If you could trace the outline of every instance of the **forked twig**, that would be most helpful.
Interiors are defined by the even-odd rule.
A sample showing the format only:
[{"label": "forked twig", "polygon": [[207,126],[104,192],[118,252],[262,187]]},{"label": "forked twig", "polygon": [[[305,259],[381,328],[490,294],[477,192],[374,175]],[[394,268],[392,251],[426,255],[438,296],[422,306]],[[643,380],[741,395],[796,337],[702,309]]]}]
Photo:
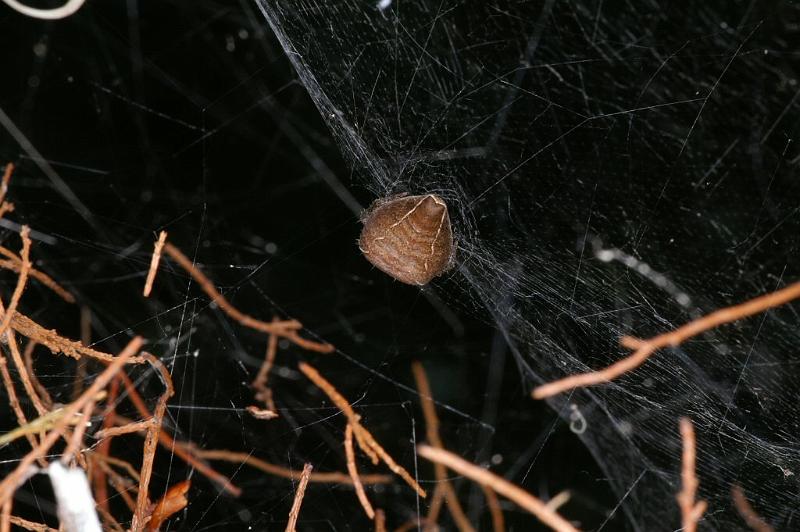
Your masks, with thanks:
[{"label": "forked twig", "polygon": [[448,468],[471,479],[480,484],[491,487],[495,492],[506,497],[534,515],[543,523],[558,532],[578,532],[578,529],[539,499],[517,486],[483,468],[469,462],[451,452],[426,445],[419,445],[417,454],[431,461],[442,464]]},{"label": "forked twig", "polygon": [[[36,341],[47,348],[54,354],[61,353],[72,358],[79,359],[84,355],[107,363],[113,362],[117,357],[111,354],[93,349],[85,346],[80,342],[63,337],[54,330],[48,330],[21,313],[16,312],[12,315],[10,326],[21,335]],[[128,360],[128,364],[141,364],[146,360],[142,357],[133,356]]]},{"label": "forked twig", "polygon": [[52,429],[37,447],[32,450],[23,457],[15,469],[0,482],[0,504],[4,504],[12,497],[14,492],[28,473],[30,466],[38,459],[44,456],[54,444],[63,434],[66,427],[74,415],[81,411],[83,407],[105,387],[113,377],[141,347],[143,340],[139,337],[135,337],[115,359],[94,381],[77,400],[64,407],[64,416],[57,421]]},{"label": "forked twig", "polygon": [[58,532],[57,530],[50,527],[44,524],[32,522],[22,518],[14,516],[10,516],[10,523],[23,529],[32,531],[37,532]]},{"label": "forked twig", "polygon": [[800,281],[780,290],[754,298],[744,303],[724,308],[694,320],[672,331],[644,340],[628,336],[621,337],[621,345],[634,351],[632,354],[603,369],[570,376],[539,386],[533,390],[532,395],[535,399],[543,399],[573,389],[608,382],[640,366],[656,351],[665,347],[676,347],[686,340],[710,329],[748,317],[787,303],[800,297]]},{"label": "forked twig", "polygon": [[164,415],[166,410],[167,402],[174,393],[174,389],[170,373],[161,361],[149,353],[142,355],[159,371],[166,389],[157,402],[152,419],[152,424],[148,427],[145,437],[142,465],[140,473],[139,489],[137,495],[136,510],[134,514],[131,527],[134,532],[140,530],[144,527],[150,504],[148,496],[149,485],[155,454],[158,444]]},{"label": "forked twig", "polygon": [[20,234],[23,244],[21,252],[21,265],[17,280],[17,283],[13,292],[7,309],[4,309],[2,322],[0,322],[0,337],[1,339],[7,330],[16,311],[17,306],[24,290],[26,286],[31,263],[29,258],[31,242],[29,237],[30,229],[27,225],[23,225]]},{"label": "forked twig", "polygon": [[354,435],[359,445],[367,454],[371,453],[385,462],[392,471],[399,476],[422,497],[426,497],[426,493],[412,476],[390,456],[374,438],[370,432],[360,424],[360,419],[348,402],[331,383],[326,380],[316,369],[302,361],[299,365],[299,369],[327,395],[345,415],[352,426]]},{"label": "forked twig", "polygon": [[685,417],[680,419],[680,430],[683,449],[682,453],[681,490],[676,497],[680,507],[682,520],[682,532],[696,532],[698,522],[707,508],[707,501],[695,501],[696,494],[699,483],[696,476],[696,441],[694,429],[690,419]]},{"label": "forked twig", "polygon": [[198,284],[203,291],[229,316],[244,326],[268,334],[274,334],[285,338],[305,349],[326,353],[332,352],[335,347],[326,343],[318,343],[300,337],[296,331],[302,328],[302,324],[296,320],[286,320],[269,323],[253,317],[240,311],[227,300],[215,287],[209,278],[185,256],[182,252],[169,242],[165,242],[163,251],[179,264]]},{"label": "forked twig", "polygon": [[296,491],[295,496],[291,510],[290,510],[288,522],[286,528],[286,532],[295,532],[297,520],[299,516],[300,509],[305,493],[311,472],[313,468],[308,462],[304,466],[300,480]]},{"label": "forked twig", "polygon": [[[414,376],[419,394],[424,418],[426,423],[426,434],[429,442],[434,448],[445,449],[439,431],[439,421],[435,407],[429,382],[423,366],[420,362],[416,361],[412,363],[412,372]],[[442,464],[434,463],[434,470],[437,483],[435,491],[440,491],[459,530],[469,532],[474,531],[458,500],[455,490],[447,477],[446,469]],[[437,522],[438,514],[442,502],[437,504],[431,504],[426,527]],[[435,501],[442,501],[442,498],[434,497]]]},{"label": "forked twig", "polygon": [[370,502],[365,493],[363,485],[360,479],[355,461],[355,455],[353,447],[353,432],[352,425],[348,423],[346,427],[345,438],[344,442],[346,458],[347,468],[353,483],[354,488],[360,503],[369,519],[374,519],[375,512]]}]

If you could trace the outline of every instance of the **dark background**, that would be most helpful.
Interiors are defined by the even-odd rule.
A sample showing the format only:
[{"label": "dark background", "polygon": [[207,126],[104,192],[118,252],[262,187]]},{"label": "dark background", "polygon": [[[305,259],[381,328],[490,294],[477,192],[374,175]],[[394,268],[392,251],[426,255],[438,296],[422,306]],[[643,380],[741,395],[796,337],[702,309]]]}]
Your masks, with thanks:
[{"label": "dark background", "polygon": [[[652,4],[642,8],[615,1],[604,7],[601,30],[621,40],[643,31],[650,40],[632,42],[655,53],[597,67],[588,114],[609,113],[705,95],[740,44],[742,56],[722,85],[737,97],[710,105],[681,158],[675,154],[699,110],[696,106],[642,117],[628,134],[604,124],[579,129],[576,142],[535,167],[536,186],[512,180],[478,212],[467,212],[495,177],[475,170],[482,162],[463,161],[463,188],[449,187],[441,166],[420,164],[398,186],[413,192],[443,186],[456,198],[463,266],[427,291],[398,284],[369,266],[355,246],[360,227],[354,203],[366,207],[378,193],[395,192],[338,145],[258,8],[250,2],[91,2],[67,21],[34,22],[0,5],[0,107],[75,195],[69,199],[16,133],[0,130],[0,160],[19,164],[9,193],[18,210],[9,218],[52,237],[34,246],[36,264],[77,293],[81,304],[93,309],[93,336],[105,350],[119,350],[134,333],[144,335],[172,370],[178,393],[170,405],[168,427],[202,447],[249,451],[262,459],[297,468],[309,460],[318,471],[344,470],[342,419],[296,369],[298,359],[314,364],[352,401],[377,439],[409,470],[415,469],[414,443],[424,440],[424,425],[409,368],[413,359],[424,361],[440,406],[444,444],[469,459],[483,463],[546,500],[565,489],[573,496],[561,511],[585,530],[673,530],[679,517],[672,498],[679,448],[674,445],[678,416],[695,410],[700,424],[717,425],[721,413],[703,409],[715,398],[672,400],[669,375],[636,420],[652,435],[636,445],[665,487],[631,497],[632,510],[616,510],[630,482],[625,451],[599,436],[586,445],[569,430],[569,404],[533,402],[528,394],[538,374],[536,362],[557,359],[556,345],[582,353],[602,347],[596,366],[620,356],[613,348],[617,331],[578,315],[613,308],[606,300],[646,302],[646,331],[685,321],[691,313],[658,300],[664,295],[622,269],[571,285],[586,236],[598,234],[621,248],[625,243],[693,291],[705,311],[768,290],[797,276],[799,184],[796,169],[796,13],[793,2]],[[140,296],[154,238],[163,228],[239,308],[258,317],[290,316],[339,349],[334,355],[318,356],[282,347],[272,383],[282,419],[256,422],[243,412],[267,340],[221,314],[183,273],[166,264],[150,301]],[[292,483],[229,464],[218,465],[245,493],[234,500],[165,452],[156,456],[153,493],[192,475],[189,508],[170,523],[170,530],[283,530],[294,492]],[[743,528],[725,501],[730,478],[754,478],[757,507],[785,531],[798,522],[772,491],[796,495],[796,480],[780,486],[753,473],[778,453],[767,447],[751,469],[730,473],[739,456],[719,441],[703,469],[716,514],[708,529]],[[366,530],[370,527],[349,487],[312,485],[304,501],[301,530]],[[738,443],[775,433],[777,418],[790,424],[773,443],[793,465],[797,450],[795,390],[783,381],[763,393],[777,405],[767,418],[749,417],[750,394],[729,415],[748,432]],[[505,170],[573,125],[546,114],[536,136],[524,132],[535,112],[510,117],[508,134],[491,160]],[[542,50],[565,61],[595,53],[574,27],[576,5],[561,3],[541,30]],[[77,337],[79,312],[32,285],[22,307],[45,325]],[[537,343],[529,329],[502,325],[505,300],[519,301],[530,284],[556,308],[573,293],[568,313],[509,305],[542,334],[541,359],[524,351]],[[490,3],[500,11],[519,12],[519,25],[504,47],[474,61],[518,62],[540,2]],[[400,482],[367,492],[395,528],[417,514],[417,501]],[[47,483],[35,480],[19,490],[16,512],[55,524]],[[43,355],[36,361],[45,384],[67,401],[75,364]],[[764,329],[777,365],[785,363],[796,335],[796,316],[788,311],[774,330]],[[485,251],[507,271],[519,271],[519,288],[490,292],[491,278],[473,259]],[[695,182],[731,144],[730,134],[741,140],[719,181],[697,192],[681,179]],[[632,102],[671,51],[679,61],[658,98]],[[467,511],[481,530],[489,526],[482,496],[470,482],[454,479]],[[550,101],[563,106],[583,106],[587,90],[563,90],[538,77],[531,84],[551,88]],[[323,80],[345,76],[336,61],[325,62],[311,44],[301,52]],[[331,34],[354,46],[367,37],[341,19],[326,18]],[[503,505],[510,530],[538,530],[532,518],[509,503]],[[698,380],[723,387],[736,380],[738,365],[713,373],[713,361]],[[636,380],[626,392],[598,400],[622,408],[649,387]],[[116,443],[116,452],[133,456],[141,440],[134,437]],[[333,90],[344,110],[363,108],[363,101]],[[419,477],[432,492],[432,468],[420,462]],[[465,31],[457,38],[489,43],[490,28],[479,35]],[[697,219],[719,224],[719,234],[689,226]],[[142,371],[143,388],[158,394],[158,380]],[[758,323],[732,341],[745,349]],[[480,18],[461,5],[464,28]],[[24,447],[2,449],[2,459],[12,461]],[[385,148],[374,129],[365,126],[367,139]],[[646,501],[661,528],[642,517]],[[364,79],[355,71],[347,75],[366,92]],[[5,231],[6,246],[18,247],[13,231]],[[597,300],[596,307],[581,307],[580,296]],[[620,323],[641,323],[634,314],[620,316]],[[466,233],[472,219],[483,240]],[[413,94],[415,109],[425,109],[425,99]],[[764,48],[778,57],[772,64],[762,58]],[[594,459],[608,451],[610,457],[603,468]],[[9,294],[15,280],[10,273],[4,280]],[[446,510],[440,525],[453,528]]]}]

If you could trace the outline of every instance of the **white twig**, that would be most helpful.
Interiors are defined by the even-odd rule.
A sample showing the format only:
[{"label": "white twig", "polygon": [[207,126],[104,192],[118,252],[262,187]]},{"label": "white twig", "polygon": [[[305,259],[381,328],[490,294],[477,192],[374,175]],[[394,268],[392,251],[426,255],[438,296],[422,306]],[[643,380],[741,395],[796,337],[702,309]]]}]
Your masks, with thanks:
[{"label": "white twig", "polygon": [[61,526],[65,532],[101,532],[102,530],[95,508],[96,504],[92,496],[88,480],[84,471],[79,468],[67,468],[57,460],[49,465],[47,471],[51,480],[57,504],[57,512]]}]

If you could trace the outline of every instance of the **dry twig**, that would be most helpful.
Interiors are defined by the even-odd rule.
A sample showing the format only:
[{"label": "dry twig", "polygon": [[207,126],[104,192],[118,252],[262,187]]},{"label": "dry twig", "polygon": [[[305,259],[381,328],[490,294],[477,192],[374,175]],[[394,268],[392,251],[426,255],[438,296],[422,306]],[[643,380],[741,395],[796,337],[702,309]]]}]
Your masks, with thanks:
[{"label": "dry twig", "polygon": [[634,351],[632,354],[603,369],[574,375],[539,386],[533,390],[532,395],[535,399],[543,399],[573,389],[608,382],[640,366],[655,352],[664,347],[676,347],[688,339],[708,330],[760,313],[775,307],[780,306],[800,297],[800,281],[780,290],[754,298],[744,303],[721,309],[705,316],[694,320],[679,328],[646,340],[625,336],[620,339],[621,345]]},{"label": "dry twig", "polygon": [[[255,457],[248,453],[223,450],[214,450],[194,449],[194,454],[199,458],[209,460],[220,460],[240,464],[244,464],[272,475],[290,480],[299,480],[303,472],[272,464]],[[310,482],[317,483],[353,484],[352,478],[347,474],[339,472],[311,472]],[[391,476],[378,474],[359,475],[363,484],[384,484],[390,482]]]},{"label": "dry twig", "polygon": [[168,400],[175,393],[170,373],[161,361],[149,353],[142,355],[159,371],[166,389],[159,399],[154,410],[152,421],[146,432],[143,453],[143,459],[140,474],[139,488],[137,496],[136,508],[131,527],[134,532],[143,528],[146,522],[146,517],[150,504],[148,497],[148,491],[155,453],[159,440],[163,418]]},{"label": "dry twig", "polygon": [[426,493],[412,476],[390,456],[374,438],[370,432],[360,424],[360,418],[351,407],[349,403],[336,389],[332,384],[322,377],[320,373],[310,365],[300,362],[299,369],[324,392],[345,415],[353,428],[353,432],[360,447],[373,458],[373,463],[376,463],[376,457],[384,461],[391,470],[400,477],[422,497],[426,497]]},{"label": "dry twig", "polygon": [[557,532],[579,532],[574,526],[540,500],[524,490],[487,470],[469,462],[450,452],[442,449],[437,449],[427,445],[419,445],[417,454],[431,461],[442,464],[448,468],[471,479],[480,484],[488,486],[498,493],[506,497],[534,515],[542,522]]},{"label": "dry twig", "polygon": [[353,438],[352,424],[347,424],[345,435],[345,449],[347,468],[351,478],[358,498],[367,516],[371,520],[375,518],[375,512],[364,490],[363,485],[360,479],[355,462],[355,455],[352,442]]},{"label": "dry twig", "polygon": [[[110,364],[118,358],[111,354],[95,350],[85,346],[80,342],[68,339],[60,335],[54,330],[48,330],[21,313],[16,312],[12,315],[10,326],[21,335],[36,341],[47,348],[54,354],[62,353],[72,358],[79,359],[84,355]],[[145,358],[137,356],[133,356],[128,360],[128,364],[142,364]]]},{"label": "dry twig", "polygon": [[295,532],[300,509],[312,469],[313,469],[310,463],[305,463],[299,483],[296,491],[295,496],[291,510],[290,510],[288,522],[286,528],[286,532]]},{"label": "dry twig", "polygon": [[483,490],[492,519],[493,529],[494,532],[504,532],[505,526],[504,516],[497,496],[493,489],[486,485],[481,485],[482,490]]},{"label": "dry twig", "polygon": [[161,231],[159,237],[154,246],[154,250],[143,291],[143,297],[149,297],[155,278],[160,260],[163,247],[165,243],[167,235],[166,231]]},{"label": "dry twig", "polygon": [[[274,363],[277,354],[278,338],[276,334],[270,334],[267,345],[267,348],[264,361],[251,385],[256,392],[256,399],[263,401],[268,409],[275,412],[277,411],[275,404],[272,397],[272,392],[268,384],[269,375]],[[273,323],[277,322],[279,318],[273,317]]]},{"label": "dry twig", "polygon": [[[434,448],[445,449],[439,431],[439,420],[436,411],[428,378],[421,363],[416,361],[412,363],[412,370],[416,383],[426,424],[426,434],[429,442]],[[434,463],[434,470],[437,483],[435,490],[441,492],[459,531],[474,531],[459,502],[454,488],[447,478],[446,468],[438,463]],[[438,514],[441,503],[435,505],[431,504],[426,527],[437,522]],[[434,497],[434,501],[441,501],[442,497]]]},{"label": "dry twig", "polygon": [[23,245],[21,253],[21,265],[16,285],[9,303],[8,308],[3,311],[3,318],[0,324],[0,338],[2,338],[9,326],[23,292],[26,286],[28,276],[31,266],[29,257],[31,242],[29,237],[30,229],[26,224],[21,230],[20,235]]},{"label": "dry twig", "polygon": [[57,421],[52,429],[38,446],[23,457],[15,469],[0,482],[0,504],[4,504],[12,497],[14,492],[29,472],[30,466],[38,459],[44,456],[58,439],[62,436],[71,418],[76,414],[106,386],[113,377],[141,347],[142,341],[141,337],[135,337],[114,360],[94,381],[77,400],[64,407],[64,416]]},{"label": "dry twig", "polygon": [[375,517],[374,521],[375,527],[375,532],[386,532],[386,519],[384,511],[381,509],[377,509],[375,512]]},{"label": "dry twig", "polygon": [[697,524],[707,507],[706,501],[695,501],[696,494],[699,483],[696,476],[696,440],[693,426],[690,419],[685,417],[680,419],[680,430],[683,444],[682,461],[682,488],[676,497],[680,507],[682,520],[682,531],[687,532],[696,532]]},{"label": "dry twig", "polygon": [[32,522],[15,516],[10,516],[10,523],[23,529],[32,531],[37,532],[58,532],[57,530],[50,527],[46,525],[39,523]]},{"label": "dry twig", "polygon": [[268,334],[274,334],[285,338],[305,349],[325,353],[330,353],[335,349],[332,345],[325,343],[318,343],[300,337],[296,331],[302,328],[302,324],[296,320],[286,320],[269,323],[255,318],[242,312],[232,305],[215,287],[209,278],[186,257],[183,253],[170,243],[166,242],[162,250],[179,264],[198,284],[203,291],[229,316],[244,326]]},{"label": "dry twig", "polygon": [[742,489],[738,484],[731,485],[731,495],[735,506],[738,512],[748,526],[755,532],[774,532],[774,528],[763,520],[754,509],[746,497]]}]

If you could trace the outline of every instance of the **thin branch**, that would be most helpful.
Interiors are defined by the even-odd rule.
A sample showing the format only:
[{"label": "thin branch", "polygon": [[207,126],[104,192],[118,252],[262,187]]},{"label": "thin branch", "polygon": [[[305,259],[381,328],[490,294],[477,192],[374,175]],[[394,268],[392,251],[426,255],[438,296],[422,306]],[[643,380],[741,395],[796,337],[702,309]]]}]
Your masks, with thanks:
[{"label": "thin branch", "polygon": [[[436,411],[430,386],[425,370],[421,363],[415,360],[412,364],[412,370],[418,390],[426,426],[426,434],[429,442],[434,448],[445,449],[439,431],[440,424]],[[455,490],[447,478],[446,468],[442,464],[434,463],[434,470],[437,483],[437,489],[441,489],[451,514],[459,530],[469,532],[474,531],[458,500]],[[433,507],[428,516],[428,524],[436,522],[436,514],[432,515]]]},{"label": "thin branch", "polygon": [[[30,276],[55,293],[64,300],[69,303],[75,303],[75,297],[68,291],[51,278],[48,274],[30,266],[29,273]],[[0,260],[0,267],[14,272],[19,273],[22,266],[20,258],[5,248],[0,245],[0,253],[9,256],[6,251],[11,254],[9,260]]]},{"label": "thin branch", "polygon": [[[27,417],[21,407],[13,381],[7,367],[7,361],[0,349],[0,372],[7,395],[8,395],[9,403],[16,416],[18,424],[20,428],[24,427],[28,425]],[[26,431],[24,434],[33,449],[39,444],[31,433]],[[3,439],[6,440],[14,434],[5,434]],[[39,465],[45,466],[44,461]]]},{"label": "thin branch", "polygon": [[386,532],[386,519],[384,511],[381,509],[377,509],[375,512],[375,516],[374,520],[375,528],[374,527],[375,532]]},{"label": "thin branch", "polygon": [[[309,365],[301,362],[298,368],[327,395],[330,399],[343,413],[354,427],[360,426],[360,417],[352,408],[349,403],[338,391],[332,384],[322,377],[316,369]],[[374,465],[380,461],[378,455],[365,439],[361,430],[354,430],[354,434],[360,447],[371,459]]]},{"label": "thin branch", "polygon": [[5,167],[2,179],[0,182],[0,203],[4,202],[9,188],[9,183],[13,173],[15,169],[15,165],[9,161]]},{"label": "thin branch", "polygon": [[143,459],[140,474],[139,490],[137,496],[136,510],[133,517],[131,528],[134,532],[143,529],[146,522],[146,515],[150,506],[148,492],[155,454],[158,445],[161,428],[168,400],[175,393],[170,373],[161,361],[149,353],[143,355],[160,373],[166,389],[160,397],[154,410],[151,424],[146,433],[143,451]]},{"label": "thin branch", "polygon": [[[89,346],[91,343],[92,319],[91,311],[86,305],[81,305],[80,310],[80,343],[84,346]],[[77,361],[75,375],[73,381],[72,399],[76,398],[81,393],[87,374],[88,359],[81,358]],[[112,383],[112,387],[116,382],[118,386],[117,378]]]},{"label": "thin branch", "polygon": [[360,479],[355,461],[355,455],[352,442],[353,438],[353,432],[352,425],[347,423],[344,442],[347,466],[348,471],[353,483],[354,488],[360,503],[369,519],[374,519],[375,513],[371,504],[365,493],[363,485]]},{"label": "thin branch", "polygon": [[158,240],[155,242],[154,249],[143,292],[143,297],[149,297],[151,292],[160,261],[162,250],[166,240],[167,235],[166,231],[161,231]]},{"label": "thin branch", "polygon": [[707,507],[706,501],[695,501],[696,494],[699,483],[696,476],[696,440],[693,425],[689,418],[680,418],[680,430],[683,448],[682,455],[682,470],[681,474],[682,484],[681,490],[676,497],[680,507],[682,520],[682,532],[696,532],[697,524]]},{"label": "thin branch", "polygon": [[504,516],[497,496],[494,490],[490,487],[486,485],[481,485],[482,490],[483,490],[492,519],[493,529],[494,532],[505,532],[505,525]]},{"label": "thin branch", "polygon": [[[199,472],[214,482],[218,483],[227,492],[238,497],[241,493],[241,489],[234,485],[227,477],[216,471],[197,457],[194,447],[189,443],[184,443],[174,440],[166,430],[159,430],[159,441],[160,445],[186,462]],[[152,415],[130,379],[123,371],[120,378],[126,389],[129,398],[143,418],[151,418]],[[122,425],[133,422],[116,414],[115,419],[116,423]]]},{"label": "thin branch", "polygon": [[332,345],[325,343],[319,343],[299,337],[296,331],[302,328],[302,324],[296,320],[286,320],[269,323],[255,318],[240,311],[229,302],[215,287],[209,278],[186,257],[183,253],[170,243],[166,242],[163,249],[165,253],[178,263],[198,284],[203,291],[229,316],[244,326],[268,334],[274,334],[285,338],[305,349],[325,353],[330,353],[335,349]]},{"label": "thin branch", "polygon": [[0,322],[0,337],[1,339],[7,330],[16,311],[19,301],[26,286],[29,272],[31,265],[29,257],[30,251],[31,241],[29,237],[30,229],[26,224],[21,228],[20,237],[22,241],[21,260],[21,265],[16,285],[11,298],[7,309],[4,309],[2,322]]},{"label": "thin branch", "polygon": [[134,422],[119,426],[106,428],[97,431],[93,436],[97,439],[107,441],[114,437],[137,432],[143,432],[149,430],[154,424],[154,419],[152,418],[146,420]]},{"label": "thin branch", "polygon": [[[301,471],[294,470],[270,463],[253,456],[248,453],[223,450],[213,450],[195,449],[194,454],[199,458],[210,460],[221,460],[239,464],[244,464],[272,475],[290,480],[297,480],[303,475]],[[347,474],[339,472],[312,472],[309,482],[316,483],[353,484],[352,478]],[[390,481],[391,477],[387,475],[373,474],[359,476],[363,484],[384,484]]]},{"label": "thin branch", "polygon": [[105,387],[117,372],[129,361],[142,345],[141,337],[135,337],[114,360],[94,381],[77,400],[64,407],[64,416],[57,421],[53,428],[43,440],[40,445],[25,455],[20,461],[15,469],[0,482],[0,505],[10,499],[20,483],[24,480],[34,462],[45,455],[53,445],[63,434],[72,417],[76,414]]},{"label": "thin branch", "polygon": [[800,297],[800,281],[780,290],[754,298],[744,303],[721,309],[705,316],[694,320],[679,328],[646,340],[626,336],[620,339],[621,345],[634,351],[631,355],[603,369],[574,375],[539,386],[533,390],[532,395],[535,399],[543,399],[573,389],[608,382],[640,366],[656,351],[665,347],[676,347],[686,340],[708,330],[760,313],[772,308],[780,306]]},{"label": "thin branch", "polygon": [[[93,490],[102,515],[110,515],[106,472],[104,468],[100,467],[92,470]],[[103,414],[103,420],[101,426],[101,430],[95,434],[96,439],[101,437],[98,434],[113,427],[116,414],[116,405],[119,392],[120,382],[119,375],[110,382],[108,398]],[[95,458],[107,459],[110,451],[112,437],[106,436],[101,440],[93,454]],[[75,386],[72,393],[79,392],[80,388]]]},{"label": "thin branch", "polygon": [[[27,394],[34,406],[39,416],[46,414],[48,409],[40,398],[33,384],[32,380],[28,374],[27,367],[20,353],[16,339],[13,331],[7,331],[6,338],[12,359],[18,371],[20,379]],[[3,305],[0,301],[0,312],[3,312]]]},{"label": "thin branch", "polygon": [[[30,339],[35,340],[55,354],[61,353],[72,358],[79,359],[84,355],[108,363],[112,362],[118,358],[111,354],[95,350],[85,346],[80,342],[68,339],[60,335],[54,330],[48,330],[21,313],[16,312],[12,315],[10,326],[20,334]],[[133,356],[129,358],[128,364],[142,364],[145,358],[137,356]]]},{"label": "thin branch", "polygon": [[[277,354],[278,338],[276,334],[270,334],[267,344],[267,348],[264,361],[251,385],[256,392],[256,399],[263,401],[269,410],[273,411],[277,411],[275,404],[272,397],[272,392],[268,384],[269,375],[274,363]],[[278,321],[278,317],[273,317],[273,323]]]},{"label": "thin branch", "polygon": [[61,460],[62,464],[67,465],[82,446],[83,442],[83,438],[92,412],[95,406],[95,397],[88,401],[84,407],[80,417],[76,424],[76,429],[72,434],[65,450],[62,454]]},{"label": "thin branch", "polygon": [[38,395],[46,410],[50,411],[53,407],[53,401],[46,387],[41,383],[36,375],[33,362],[33,352],[38,344],[36,341],[29,340],[27,343],[23,352],[23,358],[26,371]]},{"label": "thin branch", "polygon": [[289,514],[289,519],[286,528],[286,532],[295,532],[297,520],[299,516],[300,509],[312,469],[311,464],[307,463],[304,466],[302,474],[295,495],[292,507]]},{"label": "thin branch", "polygon": [[434,462],[443,464],[448,468],[471,479],[479,484],[491,487],[495,492],[506,497],[534,515],[543,523],[558,532],[579,532],[574,526],[539,499],[517,486],[483,468],[471,463],[448,451],[421,444],[418,448],[418,454],[424,458]]},{"label": "thin branch", "polygon": [[735,506],[738,512],[748,526],[755,532],[774,532],[774,528],[763,520],[754,509],[746,497],[742,489],[738,484],[731,485],[731,495]]},{"label": "thin branch", "polygon": [[426,493],[412,476],[390,456],[374,438],[370,432],[360,424],[360,418],[354,411],[347,400],[338,392],[332,384],[322,377],[320,373],[310,365],[300,362],[299,369],[327,395],[346,416],[353,428],[354,434],[362,449],[369,449],[378,457],[383,460],[390,469],[401,478],[422,497],[426,497]]}]

